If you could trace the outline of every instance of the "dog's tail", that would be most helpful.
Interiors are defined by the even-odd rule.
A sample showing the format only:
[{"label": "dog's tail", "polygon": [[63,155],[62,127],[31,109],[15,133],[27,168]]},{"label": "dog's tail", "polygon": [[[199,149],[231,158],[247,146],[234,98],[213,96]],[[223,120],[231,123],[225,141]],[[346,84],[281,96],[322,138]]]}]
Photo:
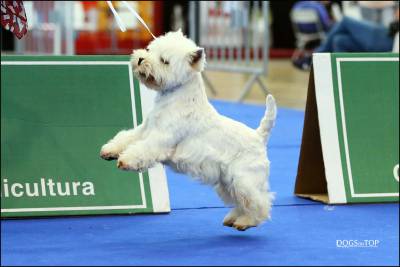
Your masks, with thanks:
[{"label": "dog's tail", "polygon": [[264,116],[261,121],[259,126],[256,131],[263,138],[265,143],[267,143],[272,129],[274,127],[277,114],[277,109],[276,102],[274,98],[271,94],[269,94],[266,99],[266,103],[267,109]]}]

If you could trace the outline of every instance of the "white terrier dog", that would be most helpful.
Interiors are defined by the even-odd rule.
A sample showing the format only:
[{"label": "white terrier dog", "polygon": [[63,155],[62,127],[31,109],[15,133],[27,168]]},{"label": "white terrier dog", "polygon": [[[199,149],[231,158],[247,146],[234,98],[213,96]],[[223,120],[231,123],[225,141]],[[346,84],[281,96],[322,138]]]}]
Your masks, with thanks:
[{"label": "white terrier dog", "polygon": [[270,132],[274,125],[277,112],[275,100],[270,94],[267,98],[268,109],[258,128],[253,130],[241,123],[220,115],[208,101],[201,76],[205,63],[204,49],[197,47],[195,43],[183,35],[180,30],[159,37],[150,43],[146,49],[135,50],[131,58],[134,74],[148,87],[158,92],[154,107],[142,124],[134,129],[122,131],[102,147],[100,155],[105,159],[118,159],[117,167],[124,170],[143,171],[158,163],[169,165],[177,171],[189,174],[214,187],[224,202],[235,206],[224,218],[223,224],[243,231],[250,227],[256,226],[269,217],[273,195],[268,190],[269,162],[267,158],[266,147]]}]

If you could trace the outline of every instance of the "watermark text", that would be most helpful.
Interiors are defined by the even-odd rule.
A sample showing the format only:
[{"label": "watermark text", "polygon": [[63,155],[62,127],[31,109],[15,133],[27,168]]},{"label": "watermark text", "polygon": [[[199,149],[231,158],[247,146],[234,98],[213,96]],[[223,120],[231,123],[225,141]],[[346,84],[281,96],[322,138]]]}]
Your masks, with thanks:
[{"label": "watermark text", "polygon": [[365,247],[366,248],[375,248],[379,246],[380,240],[336,240],[336,247],[341,248],[361,248]]}]

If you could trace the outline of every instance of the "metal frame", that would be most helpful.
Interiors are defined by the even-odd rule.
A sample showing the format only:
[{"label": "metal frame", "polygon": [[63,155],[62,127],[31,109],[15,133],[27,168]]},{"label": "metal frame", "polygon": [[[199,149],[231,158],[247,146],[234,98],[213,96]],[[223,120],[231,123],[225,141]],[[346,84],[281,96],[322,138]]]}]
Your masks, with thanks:
[{"label": "metal frame", "polygon": [[[229,33],[230,27],[223,28],[227,30],[224,34],[211,37],[212,45],[209,43],[205,44],[205,35],[209,34],[210,18],[206,16],[201,16],[204,6],[208,12],[208,5],[207,1],[190,1],[189,5],[190,37],[194,40],[201,46],[209,46],[213,56],[223,49],[224,53],[228,50],[228,56],[223,56],[219,59],[207,59],[206,71],[216,71],[233,72],[250,74],[249,78],[243,87],[237,101],[243,101],[252,88],[253,84],[257,83],[262,91],[267,95],[269,92],[266,86],[259,76],[263,75],[267,75],[268,69],[269,47],[269,25],[268,21],[269,1],[262,1],[261,14],[263,25],[263,38],[261,41],[261,46],[250,46],[250,11],[255,12],[254,8],[250,10],[250,2],[254,2],[254,6],[260,1],[240,1],[244,8],[241,12],[243,24],[241,27],[244,39],[237,47],[232,43],[227,46],[222,42],[223,38],[230,38]],[[208,88],[214,96],[218,93],[207,76],[203,71],[203,78]],[[233,57],[235,49],[237,53],[237,58]],[[262,54],[258,53],[260,48],[262,49]],[[257,8],[257,13],[261,10]],[[244,48],[244,54],[241,52]],[[250,56],[253,51],[253,57]]]},{"label": "metal frame", "polygon": [[[16,53],[21,54],[32,53],[49,54],[58,55],[62,54],[71,55],[75,54],[74,33],[74,2],[68,1],[44,1],[40,3],[40,5],[35,7],[35,1],[26,1],[33,5],[32,6],[33,14],[27,14],[28,18],[28,30],[29,34],[20,40],[16,39]],[[35,22],[33,26],[30,23],[32,19],[28,16],[42,12],[41,21]],[[43,37],[52,33],[52,46],[50,50],[47,42]],[[65,48],[63,52],[63,42],[65,44]]]}]

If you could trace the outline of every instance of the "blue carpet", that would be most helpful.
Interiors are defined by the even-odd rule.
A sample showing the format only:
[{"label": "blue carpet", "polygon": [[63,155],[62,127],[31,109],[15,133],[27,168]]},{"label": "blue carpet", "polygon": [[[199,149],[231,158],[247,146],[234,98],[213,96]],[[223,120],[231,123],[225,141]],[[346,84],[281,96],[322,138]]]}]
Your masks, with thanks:
[{"label": "blue carpet", "polygon": [[[176,210],[166,215],[116,216],[2,221],[1,252],[2,256],[1,265],[364,265],[395,265],[399,263],[399,231],[398,227],[399,217],[397,204],[372,204],[364,205],[334,206],[332,210],[323,205],[287,206],[273,207],[273,220],[257,229],[251,229],[245,232],[241,232],[221,226],[221,220],[228,210],[224,208],[204,209]],[[377,247],[363,248],[337,248],[336,241],[343,240],[379,240]]]},{"label": "blue carpet", "polygon": [[[299,154],[304,116],[303,112],[284,109],[279,109],[277,122],[268,146],[271,163],[271,173],[270,180],[271,188],[276,194],[272,215],[273,220],[256,229],[241,232],[221,226],[222,219],[228,211],[210,187],[202,185],[186,176],[177,174],[167,168],[167,173],[172,210],[170,214],[158,215],[104,216],[19,220],[1,220],[1,265],[260,265],[399,265],[399,221],[398,204],[374,204],[331,206],[295,197],[293,192]],[[256,128],[265,110],[265,106],[239,104],[213,100],[214,105],[220,113]],[[379,240],[377,247],[340,248],[336,246],[337,240]]]}]

